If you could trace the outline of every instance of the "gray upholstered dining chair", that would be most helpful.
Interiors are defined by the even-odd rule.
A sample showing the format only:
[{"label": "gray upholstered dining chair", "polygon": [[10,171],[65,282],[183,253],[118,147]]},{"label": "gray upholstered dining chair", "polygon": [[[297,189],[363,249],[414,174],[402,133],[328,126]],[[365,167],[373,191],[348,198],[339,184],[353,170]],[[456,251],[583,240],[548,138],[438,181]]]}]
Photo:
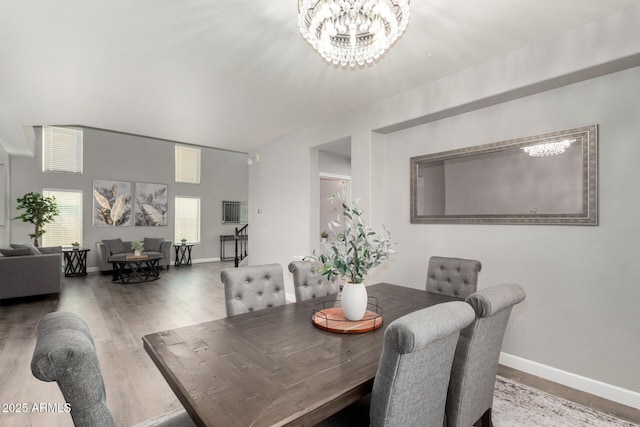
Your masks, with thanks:
[{"label": "gray upholstered dining chair", "polygon": [[432,292],[465,298],[469,295],[477,290],[478,274],[482,267],[480,261],[468,259],[446,257],[432,256],[429,260],[427,273],[426,290]]},{"label": "gray upholstered dining chair", "polygon": [[[322,422],[319,427],[367,425],[378,427],[443,426],[447,391],[454,354],[460,331],[473,321],[474,313],[469,304],[461,301],[438,304],[406,315],[389,324],[384,334],[382,351],[370,398],[370,406],[363,404],[367,399],[360,401]],[[354,408],[366,412],[355,416]],[[369,419],[365,416],[368,410]]]},{"label": "gray upholstered dining chair", "polygon": [[[105,386],[101,372],[95,346],[88,326],[78,315],[67,312],[53,312],[42,317],[38,324],[37,333],[37,340],[31,363],[32,374],[38,379],[47,382],[56,381],[65,399],[70,407],[70,413],[75,427],[108,427],[115,426],[115,421],[106,404]],[[164,414],[137,424],[136,427],[166,427],[195,426],[188,414],[183,409]]]},{"label": "gray upholstered dining chair", "polygon": [[465,301],[475,310],[475,320],[461,332],[454,358],[446,406],[447,426],[468,427],[479,421],[482,427],[492,426],[491,413],[499,356],[505,331],[513,306],[525,299],[526,293],[520,286],[513,284],[505,284],[486,288],[470,295]]},{"label": "gray upholstered dining chair", "polygon": [[273,307],[286,304],[283,271],[281,264],[271,264],[221,269],[220,277],[224,285],[226,314],[230,316]]},{"label": "gray upholstered dining chair", "polygon": [[335,279],[335,276],[330,280],[324,275],[318,272],[318,268],[322,266],[322,263],[315,261],[293,261],[287,266],[293,277],[296,301],[301,301],[323,296],[339,293],[340,289],[339,285]]}]

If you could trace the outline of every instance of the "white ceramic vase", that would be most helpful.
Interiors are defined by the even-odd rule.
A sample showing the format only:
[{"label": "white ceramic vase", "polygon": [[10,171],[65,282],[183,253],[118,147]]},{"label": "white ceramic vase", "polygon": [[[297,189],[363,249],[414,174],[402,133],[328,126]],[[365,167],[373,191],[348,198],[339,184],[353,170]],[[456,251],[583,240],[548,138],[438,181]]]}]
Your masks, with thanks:
[{"label": "white ceramic vase", "polygon": [[363,283],[356,284],[352,283],[347,283],[343,286],[341,303],[344,315],[349,321],[357,321],[362,319],[366,311],[368,299],[366,288]]},{"label": "white ceramic vase", "polygon": [[141,251],[137,250],[135,250],[134,253],[135,256],[141,256]]}]

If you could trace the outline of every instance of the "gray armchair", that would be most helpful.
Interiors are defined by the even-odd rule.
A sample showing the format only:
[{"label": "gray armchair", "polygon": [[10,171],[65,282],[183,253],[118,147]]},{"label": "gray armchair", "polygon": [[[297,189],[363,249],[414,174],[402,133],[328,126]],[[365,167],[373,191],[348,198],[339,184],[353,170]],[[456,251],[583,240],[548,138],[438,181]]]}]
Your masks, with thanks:
[{"label": "gray armchair", "polygon": [[[369,408],[363,405],[364,399],[338,413],[318,425],[323,426],[342,426],[369,425],[373,427],[382,427],[443,426],[447,391],[454,354],[460,331],[473,321],[474,313],[470,306],[463,302],[451,302],[440,304],[411,313],[391,322],[385,331],[382,352],[371,395]],[[354,409],[365,408],[369,413],[369,421],[361,415],[354,414]]]},{"label": "gray armchair", "polygon": [[339,293],[340,288],[334,277],[330,280],[316,270],[323,265],[315,261],[293,261],[288,266],[289,271],[292,273],[293,277],[296,301],[301,301],[318,297]]},{"label": "gray armchair", "polygon": [[478,275],[482,266],[480,262],[475,260],[456,258],[432,256],[429,260],[426,285],[426,291],[464,298],[477,290]]},{"label": "gray armchair", "polygon": [[[38,325],[37,340],[31,363],[32,372],[35,377],[46,382],[56,381],[66,401],[70,406],[73,423],[77,427],[115,427],[115,422],[106,404],[105,386],[101,372],[95,346],[88,325],[75,314],[67,312],[54,312],[43,316]],[[138,427],[149,426],[165,427],[196,426],[184,410],[164,414],[137,425]]]},{"label": "gray armchair", "polygon": [[252,266],[222,269],[220,274],[221,280],[224,284],[225,298],[225,304],[227,316],[231,316],[257,310],[264,309],[286,304],[283,271],[281,264],[269,264]]},{"label": "gray armchair", "polygon": [[462,331],[457,345],[448,393],[446,410],[448,426],[468,427],[480,420],[482,427],[492,426],[491,411],[499,356],[505,331],[513,306],[525,299],[526,293],[520,286],[513,284],[507,284],[490,287],[472,294],[465,300],[475,310],[475,321]]}]

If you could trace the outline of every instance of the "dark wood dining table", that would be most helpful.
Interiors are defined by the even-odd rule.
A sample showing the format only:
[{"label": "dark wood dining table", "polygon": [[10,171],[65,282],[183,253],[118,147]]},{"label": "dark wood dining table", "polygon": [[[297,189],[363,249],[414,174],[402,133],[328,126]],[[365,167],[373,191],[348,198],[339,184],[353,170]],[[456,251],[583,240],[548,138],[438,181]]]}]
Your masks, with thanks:
[{"label": "dark wood dining table", "polygon": [[368,296],[377,298],[378,304],[382,309],[383,326],[376,330],[360,334],[346,334],[324,331],[314,326],[311,320],[314,308],[321,302],[336,299],[332,296],[304,301],[143,336],[144,347],[174,392],[196,424],[202,426],[312,426],[359,399],[371,391],[382,347],[384,330],[389,323],[405,314],[433,305],[459,299],[452,297],[385,283],[367,286]]}]

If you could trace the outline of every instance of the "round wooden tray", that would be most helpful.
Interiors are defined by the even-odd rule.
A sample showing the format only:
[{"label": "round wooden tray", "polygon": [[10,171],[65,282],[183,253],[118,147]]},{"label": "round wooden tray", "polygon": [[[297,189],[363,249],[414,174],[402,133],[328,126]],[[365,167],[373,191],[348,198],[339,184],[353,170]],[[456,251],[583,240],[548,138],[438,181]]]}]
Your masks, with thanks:
[{"label": "round wooden tray", "polygon": [[345,318],[341,307],[332,307],[319,310],[315,310],[312,319],[312,323],[319,328],[330,332],[352,334],[356,334],[368,332],[375,330],[381,327],[383,323],[382,315],[368,309],[361,320],[357,321],[350,321]]}]

